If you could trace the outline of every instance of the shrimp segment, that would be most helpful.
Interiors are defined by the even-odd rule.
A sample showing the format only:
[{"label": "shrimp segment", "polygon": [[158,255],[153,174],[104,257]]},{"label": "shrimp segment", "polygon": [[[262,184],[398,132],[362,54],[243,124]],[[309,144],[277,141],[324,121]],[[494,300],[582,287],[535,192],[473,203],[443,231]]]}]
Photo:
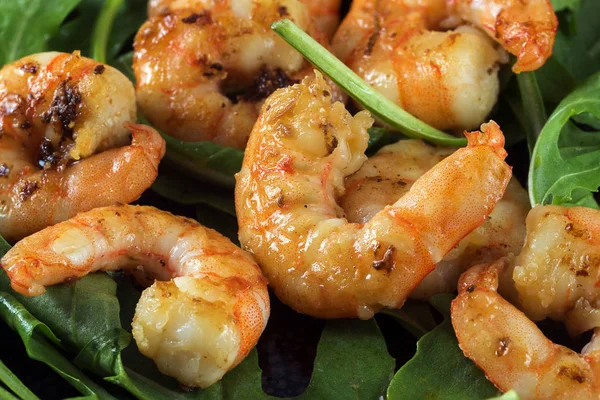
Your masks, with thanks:
[{"label": "shrimp segment", "polygon": [[572,334],[578,334],[600,326],[600,295],[598,288],[600,276],[600,211],[582,207],[537,206],[527,216],[527,238],[522,251],[515,261],[510,265],[508,273],[512,278],[510,283],[502,287],[514,285],[516,296],[509,291],[510,299],[534,321],[542,320],[547,317],[564,322]]},{"label": "shrimp segment", "polygon": [[[18,60],[0,70],[0,235],[12,242],[52,224],[69,218],[82,211],[119,202],[126,203],[136,200],[155,180],[159,163],[165,152],[165,142],[152,128],[132,124],[136,116],[135,93],[132,84],[125,76],[113,68],[81,56],[77,53],[41,53]],[[133,140],[128,146],[131,132]]]},{"label": "shrimp segment", "polygon": [[139,206],[114,206],[95,209],[43,230],[18,242],[1,260],[2,267],[10,278],[13,289],[22,294],[32,296],[43,294],[46,286],[81,277],[96,271],[112,271],[124,268],[135,269],[142,264],[146,272],[160,279],[142,293],[132,324],[133,335],[141,353],[153,359],[162,373],[177,378],[183,385],[206,387],[217,381],[229,370],[241,362],[255,345],[267,322],[269,314],[269,301],[265,278],[251,257],[217,232],[204,227],[195,221],[149,207]]},{"label": "shrimp segment", "polygon": [[[431,146],[419,140],[402,140],[394,144],[383,147],[373,156],[368,159],[357,172],[347,178],[345,182],[345,193],[339,201],[350,223],[366,223],[386,206],[394,203],[409,191],[413,184],[426,172],[457,149]],[[427,299],[435,294],[453,292],[460,276],[469,266],[480,263],[493,261],[510,253],[518,253],[522,247],[525,239],[525,219],[530,209],[528,195],[514,177],[508,185],[503,197],[497,204],[484,223],[468,235],[437,264],[436,269],[429,274],[409,296],[414,298]]]},{"label": "shrimp segment", "polygon": [[[303,57],[270,29],[271,23],[284,17],[291,19],[323,44],[328,40],[319,27],[325,23],[315,21],[313,12],[324,11],[312,4],[325,3],[339,10],[339,0],[303,1],[298,0],[222,1],[183,1],[155,1],[150,3],[150,18],[139,30],[134,43],[135,54],[133,65],[137,80],[137,96],[141,110],[153,124],[168,134],[187,141],[205,140],[243,149],[259,113],[263,100],[276,89],[295,83],[313,69]],[[331,19],[328,11],[326,20]]]},{"label": "shrimp segment", "polygon": [[407,194],[363,225],[348,223],[337,201],[343,193],[345,177],[357,171],[364,162],[368,138],[366,130],[373,122],[368,113],[363,111],[352,117],[340,102],[331,104],[330,89],[317,71],[316,76],[306,78],[301,84],[277,91],[267,100],[249,141],[241,171],[238,175],[235,195],[241,242],[257,259],[279,298],[299,312],[323,318],[350,317],[369,318],[382,307],[401,307],[410,292],[461,239],[482,223],[500,199],[511,177],[511,169],[505,162],[504,137],[494,122],[483,126],[484,132],[468,133],[469,146],[459,150],[421,177]]},{"label": "shrimp segment", "polygon": [[[499,91],[498,72],[500,64],[508,62],[507,54],[492,41],[497,40],[507,51],[517,54],[518,60],[514,67],[515,72],[537,69],[551,54],[557,24],[557,20],[547,0],[495,0],[491,1],[453,0],[430,0],[420,1],[398,0],[354,0],[349,13],[334,36],[332,45],[338,57],[377,90],[415,116],[439,129],[460,131],[475,128],[487,117],[497,100]],[[458,26],[463,20],[476,26]],[[442,32],[437,30],[455,29]]]},{"label": "shrimp segment", "polygon": [[497,293],[499,279],[511,259],[502,259],[494,263],[472,267],[460,278],[458,297],[453,301],[451,309],[452,321],[460,346],[466,356],[474,361],[485,373],[488,379],[503,391],[514,389],[521,399],[555,399],[562,398],[585,399],[597,399],[600,392],[600,357],[598,331],[580,355],[565,347],[552,343],[537,327],[534,323]]}]

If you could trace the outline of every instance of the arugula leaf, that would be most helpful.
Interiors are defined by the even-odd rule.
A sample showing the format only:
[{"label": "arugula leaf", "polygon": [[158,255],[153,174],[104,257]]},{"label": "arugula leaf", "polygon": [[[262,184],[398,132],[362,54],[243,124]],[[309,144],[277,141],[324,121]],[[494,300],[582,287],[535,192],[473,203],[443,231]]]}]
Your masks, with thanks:
[{"label": "arugula leaf", "polygon": [[449,308],[452,295],[445,294],[432,297],[431,303],[447,318],[439,326],[422,337],[417,343],[417,354],[397,372],[387,390],[387,396],[388,400],[411,399],[445,399],[486,398],[498,395],[498,391],[491,382],[486,379],[484,374],[472,361],[465,357],[460,349],[450,321]]},{"label": "arugula leaf", "polygon": [[591,197],[591,193],[597,191],[600,184],[600,132],[583,130],[570,120],[573,116],[586,113],[592,114],[595,118],[600,119],[600,72],[591,77],[581,86],[564,99],[558,106],[544,127],[533,152],[529,173],[529,192],[531,205],[553,203],[551,204],[571,205],[582,201],[587,205],[598,209],[598,205]]},{"label": "arugula leaf", "polygon": [[332,399],[336,398],[345,399],[376,399],[384,392],[394,371],[394,359],[388,354],[385,341],[374,319],[366,321],[354,320],[334,320],[328,321],[318,345],[314,368],[310,383],[305,393],[299,397],[303,399]]},{"label": "arugula leaf", "polygon": [[[0,360],[0,382],[4,383],[6,386],[8,388],[22,400],[38,400],[39,398],[21,382],[19,378]],[[7,395],[15,397],[8,392],[4,393],[0,392],[0,398],[5,398]],[[0,385],[0,389],[4,389],[1,387]]]},{"label": "arugula leaf", "polygon": [[388,125],[409,137],[418,138],[443,146],[466,146],[466,139],[458,138],[434,128],[426,124],[402,109],[371,87],[342,62],[290,20],[285,19],[274,22],[270,27],[275,32],[345,91],[354,99],[360,103],[375,116]]},{"label": "arugula leaf", "polygon": [[383,309],[380,313],[391,316],[393,318],[405,329],[417,338],[420,338],[428,332],[435,328],[437,324],[434,319],[433,315],[431,311],[431,307],[428,303],[411,299],[408,299],[401,309]]},{"label": "arugula leaf", "polygon": [[107,63],[107,44],[112,28],[113,22],[119,9],[123,6],[125,0],[106,0],[96,21],[92,35],[91,57],[97,61],[103,63]]},{"label": "arugula leaf", "polygon": [[489,400],[520,400],[520,398],[518,394],[513,390],[511,390],[507,392],[503,394],[503,395],[488,399]]},{"label": "arugula leaf", "polygon": [[580,6],[581,0],[551,0],[551,2],[555,12],[558,12],[567,9],[573,11],[577,11]]},{"label": "arugula leaf", "polygon": [[58,343],[58,340],[52,331],[44,324],[38,320],[21,304],[10,293],[0,292],[0,317],[14,330],[18,333],[24,343],[29,357],[35,360],[43,362],[54,370],[81,393],[101,399],[115,399],[110,394],[85,375],[65,358],[50,342]]},{"label": "arugula leaf", "polygon": [[6,64],[28,55],[48,50],[48,42],[52,35],[56,32],[63,21],[72,10],[79,4],[80,0],[11,0],[0,2],[0,44],[0,65]]},{"label": "arugula leaf", "polygon": [[543,100],[536,78],[535,73],[531,72],[524,72],[516,75],[516,77],[522,101],[523,112],[527,117],[524,125],[530,154],[532,153],[536,142],[539,135],[547,118]]}]

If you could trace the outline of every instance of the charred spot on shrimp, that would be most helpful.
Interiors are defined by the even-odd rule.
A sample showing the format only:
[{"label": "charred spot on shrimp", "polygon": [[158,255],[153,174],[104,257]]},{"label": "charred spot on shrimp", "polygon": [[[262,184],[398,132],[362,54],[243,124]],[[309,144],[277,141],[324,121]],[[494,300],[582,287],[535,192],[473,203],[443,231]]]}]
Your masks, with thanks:
[{"label": "charred spot on shrimp", "polygon": [[35,191],[39,190],[39,183],[36,181],[27,181],[23,186],[20,191],[20,201],[24,201],[31,197]]},{"label": "charred spot on shrimp", "polygon": [[509,349],[509,345],[511,341],[509,337],[503,337],[498,340],[498,345],[495,354],[498,357],[502,357],[508,354]]},{"label": "charred spot on shrimp", "polygon": [[559,376],[563,376],[574,381],[578,383],[583,383],[587,380],[584,373],[574,366],[561,366],[558,370],[558,374]]},{"label": "charred spot on shrimp", "polygon": [[42,121],[49,124],[55,117],[62,129],[62,133],[64,137],[73,138],[73,128],[76,120],[80,113],[82,102],[82,97],[76,84],[73,84],[71,78],[67,78],[60,83],[54,94],[54,97],[49,109],[41,115]]},{"label": "charred spot on shrimp", "polygon": [[28,62],[28,63],[23,64],[19,69],[25,72],[32,74],[36,74],[38,71],[39,65],[36,63],[32,62]]},{"label": "charred spot on shrimp", "polygon": [[283,6],[279,6],[277,10],[279,14],[280,17],[285,17],[290,15],[287,9],[287,7]]},{"label": "charred spot on shrimp", "polygon": [[[390,273],[395,267],[395,254],[396,250],[394,245],[388,246],[383,255],[380,259],[375,259],[372,263],[372,267],[377,270],[384,270]],[[375,255],[377,258],[380,248],[380,244],[375,251]]]},{"label": "charred spot on shrimp", "polygon": [[200,13],[193,13],[187,17],[186,17],[181,20],[183,23],[190,24],[196,24],[202,27],[212,23],[212,18],[211,14],[209,10],[204,10]]},{"label": "charred spot on shrimp", "polygon": [[289,77],[281,68],[269,69],[264,66],[262,66],[259,74],[255,79],[253,83],[245,95],[239,96],[240,99],[246,101],[259,101],[265,99],[278,89],[299,83],[300,81]]},{"label": "charred spot on shrimp", "polygon": [[101,64],[99,64],[94,68],[93,73],[97,75],[101,75],[105,70],[105,66]]},{"label": "charred spot on shrimp", "polygon": [[10,173],[10,169],[8,165],[6,163],[2,163],[1,165],[0,163],[0,177],[8,177]]}]

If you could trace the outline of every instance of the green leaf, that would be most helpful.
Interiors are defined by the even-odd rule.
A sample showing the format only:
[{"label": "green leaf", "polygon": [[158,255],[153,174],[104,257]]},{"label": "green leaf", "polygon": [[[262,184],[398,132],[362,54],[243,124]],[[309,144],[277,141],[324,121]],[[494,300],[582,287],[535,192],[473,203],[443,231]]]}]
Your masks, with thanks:
[{"label": "green leaf", "polygon": [[100,399],[115,399],[110,394],[85,375],[65,358],[50,342],[58,343],[58,340],[52,331],[44,324],[35,318],[15,297],[8,293],[0,292],[0,316],[11,328],[17,332],[22,339],[29,357],[46,364],[54,370],[82,394],[93,396]]},{"label": "green leaf", "polygon": [[270,26],[274,31],[299,52],[309,61],[349,94],[354,99],[360,103],[375,116],[391,127],[410,137],[423,139],[432,143],[444,146],[466,146],[466,139],[458,138],[438,130],[426,124],[402,109],[371,87],[357,75],[315,40],[303,31],[290,20],[284,19],[275,22]]},{"label": "green leaf", "polygon": [[547,117],[541,93],[534,72],[524,72],[516,75],[516,77],[522,102],[523,111],[526,116],[524,123],[528,146],[531,155],[538,137],[547,119]]},{"label": "green leaf", "polygon": [[551,0],[551,2],[555,12],[558,12],[567,9],[573,11],[577,11],[580,6],[581,0]]},{"label": "green leaf", "polygon": [[572,117],[582,114],[587,114],[586,118],[590,118],[588,114],[592,114],[596,119],[600,119],[600,72],[591,77],[581,86],[564,99],[555,110],[544,127],[533,152],[529,173],[529,194],[532,205],[549,203],[563,205],[572,205],[583,200],[589,206],[599,207],[588,194],[597,191],[600,184],[600,132],[583,130],[571,121]]},{"label": "green leaf", "polygon": [[520,400],[519,396],[518,395],[514,390],[511,390],[507,392],[500,396],[494,397],[487,400]]},{"label": "green leaf", "polygon": [[163,197],[184,205],[206,205],[235,217],[235,211],[234,196],[232,191],[194,180],[182,174],[173,172],[172,170],[168,171],[161,169],[159,174],[152,186],[151,189]]},{"label": "green leaf", "polygon": [[[38,397],[24,385],[18,377],[0,360],[0,381],[15,394],[22,400],[38,400]],[[0,391],[0,398],[3,398],[3,395]]]},{"label": "green leaf", "polygon": [[432,331],[423,336],[418,342],[416,355],[397,371],[387,391],[388,400],[415,399],[445,399],[449,400],[478,399],[496,396],[499,392],[485,377],[482,371],[470,360],[465,357],[460,349],[450,321],[448,318]]},{"label": "green leaf", "polygon": [[375,399],[380,397],[384,392],[394,371],[394,359],[388,354],[385,341],[374,319],[366,321],[354,320],[334,320],[328,321],[318,345],[314,368],[310,383],[306,391],[300,398],[305,399]]},{"label": "green leaf", "polygon": [[[107,62],[112,65],[121,52],[130,50],[130,40],[147,18],[147,0],[81,0],[81,4],[77,8],[77,16],[63,25],[51,42],[51,46],[54,50],[69,52],[76,50],[81,50],[83,55],[90,57],[105,52]],[[101,41],[95,40],[102,36]],[[93,52],[92,47],[97,47]]]},{"label": "green leaf", "polygon": [[560,23],[556,37],[552,56],[543,67],[535,72],[544,101],[555,105],[579,84],[600,68],[600,31],[597,27],[597,17],[600,13],[600,2],[596,0],[554,0],[553,4],[556,10],[570,10],[572,23]]},{"label": "green leaf", "polygon": [[426,302],[410,299],[408,299],[401,309],[383,309],[380,313],[391,316],[393,318],[405,329],[417,338],[420,338],[428,332],[435,328],[437,325],[431,311],[431,306]]},{"label": "green leaf", "polygon": [[0,2],[0,44],[0,65],[6,64],[28,55],[48,50],[48,42],[53,34],[57,31],[62,22],[81,0],[8,0]]}]

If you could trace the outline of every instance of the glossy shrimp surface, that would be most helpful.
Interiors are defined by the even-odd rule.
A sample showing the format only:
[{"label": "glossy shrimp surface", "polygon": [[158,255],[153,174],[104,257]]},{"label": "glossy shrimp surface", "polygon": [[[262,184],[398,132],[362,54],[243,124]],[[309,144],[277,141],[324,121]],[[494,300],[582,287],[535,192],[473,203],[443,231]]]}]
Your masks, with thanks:
[{"label": "glossy shrimp surface", "polygon": [[[406,0],[356,0],[333,39],[333,47],[338,57],[370,84],[387,97],[415,116],[439,129],[460,131],[477,127],[487,116],[496,102],[499,91],[498,72],[500,64],[508,62],[507,55],[494,41],[519,57],[514,71],[531,70],[540,67],[551,54],[557,22],[548,0],[451,1],[447,0],[410,1]],[[461,25],[464,21],[475,26]]]},{"label": "glossy shrimp surface", "polygon": [[266,281],[252,257],[215,231],[204,227],[195,221],[150,207],[138,206],[114,206],[95,209],[43,230],[17,243],[1,260],[2,267],[10,278],[13,289],[22,294],[31,296],[43,294],[46,286],[81,277],[95,271],[112,271],[120,269],[141,269],[160,280],[144,290],[137,306],[132,326],[133,335],[141,353],[153,359],[161,372],[175,378],[184,385],[206,387],[217,381],[229,370],[242,361],[256,343],[266,324],[270,312]]},{"label": "glossy shrimp surface", "polygon": [[600,392],[600,331],[596,332],[591,341],[580,354],[550,341],[529,318],[497,293],[500,278],[504,273],[510,258],[505,258],[491,264],[483,264],[471,268],[460,278],[458,297],[453,301],[451,311],[453,325],[461,348],[466,356],[475,362],[485,373],[488,379],[502,391],[515,390],[521,399],[598,399]]},{"label": "glossy shrimp surface", "polygon": [[[357,172],[347,178],[345,184],[346,189],[340,203],[350,223],[366,223],[387,206],[393,204],[410,190],[413,185],[421,176],[457,149],[430,146],[419,140],[402,140],[394,144],[383,147],[373,156],[368,159]],[[436,267],[417,287],[410,296],[415,298],[426,299],[435,294],[453,292],[456,287],[460,274],[472,265],[484,262],[490,262],[510,253],[519,254],[525,239],[525,219],[530,208],[527,193],[514,177],[508,185],[503,197],[482,225],[477,228],[466,237],[439,262]]]},{"label": "glossy shrimp surface", "polygon": [[482,223],[500,199],[511,176],[511,168],[505,164],[504,137],[494,122],[484,126],[484,132],[468,133],[470,146],[459,150],[423,175],[401,199],[381,211],[364,224],[349,223],[337,201],[344,194],[344,179],[359,169],[366,159],[364,154],[368,139],[367,128],[373,123],[367,111],[352,117],[339,102],[331,103],[331,91],[320,74],[314,77],[307,77],[301,84],[277,91],[267,100],[249,141],[241,171],[237,176],[235,197],[240,241],[257,259],[278,297],[297,311],[323,318],[348,317],[369,318],[382,307],[401,307],[410,292],[461,239]]},{"label": "glossy shrimp surface", "polygon": [[69,218],[81,211],[117,203],[127,203],[137,199],[153,182],[157,175],[157,168],[165,150],[165,142],[156,131],[146,126],[130,124],[135,120],[135,98],[133,86],[124,75],[112,68],[76,54],[42,53],[24,58],[0,70],[0,177],[0,235],[12,242],[52,224]]},{"label": "glossy shrimp surface", "polygon": [[514,285],[514,292],[510,291],[506,294],[534,321],[542,320],[547,317],[564,322],[571,333],[578,334],[600,326],[600,292],[598,288],[600,280],[600,211],[582,207],[537,206],[527,216],[527,237],[524,247],[514,262],[509,265],[508,273],[512,279],[507,285],[502,284],[501,289]]},{"label": "glossy shrimp surface", "polygon": [[[137,79],[137,98],[141,110],[153,124],[168,134],[187,141],[207,140],[232,147],[243,148],[257,118],[264,99],[276,89],[295,83],[312,70],[304,58],[270,29],[270,23],[285,17],[290,19],[323,43],[327,42],[327,33],[337,26],[336,18],[339,0],[302,1],[298,0],[221,0],[216,2],[202,1],[155,1],[150,3],[150,19],[140,28],[134,43],[135,54],[133,66]],[[317,21],[318,13],[324,13],[330,22]],[[325,31],[320,30],[322,25],[332,25]]]}]

